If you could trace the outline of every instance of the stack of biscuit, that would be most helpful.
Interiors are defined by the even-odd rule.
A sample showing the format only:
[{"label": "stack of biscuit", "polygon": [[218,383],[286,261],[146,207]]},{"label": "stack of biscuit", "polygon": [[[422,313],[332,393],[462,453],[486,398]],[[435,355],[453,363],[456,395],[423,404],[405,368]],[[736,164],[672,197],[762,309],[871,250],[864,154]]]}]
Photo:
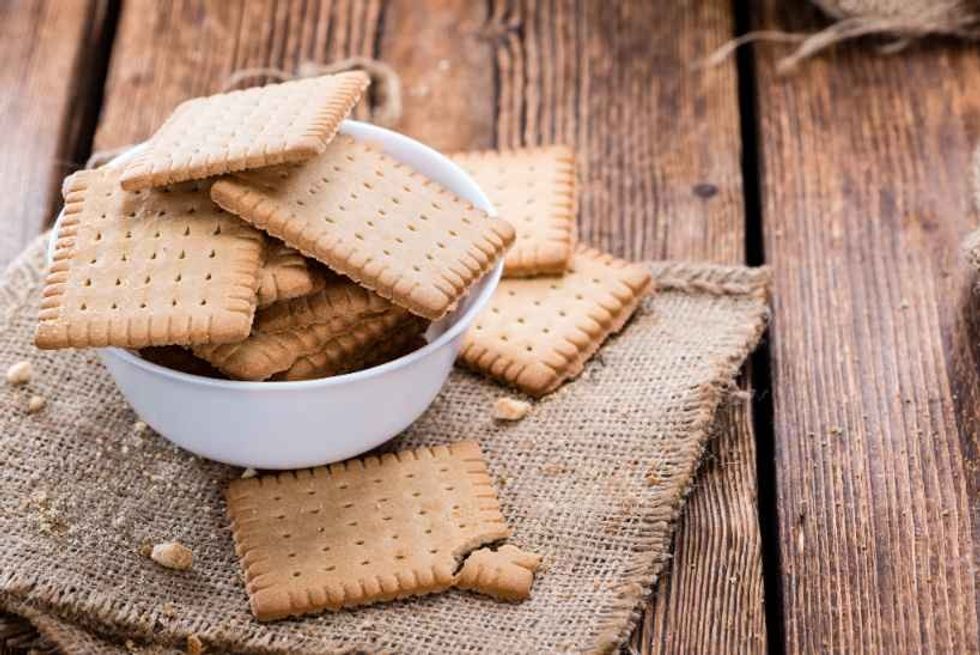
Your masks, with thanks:
[{"label": "stack of biscuit", "polygon": [[578,202],[577,170],[574,153],[564,145],[533,148],[457,154],[454,159],[475,179],[502,217],[515,227],[517,238],[505,258],[504,277],[489,304],[466,335],[460,357],[461,363],[536,397],[544,396],[580,374],[585,363],[609,336],[622,328],[653,285],[647,268],[618,259],[578,243],[576,225]]},{"label": "stack of biscuit", "polygon": [[240,380],[299,380],[339,374],[378,364],[419,346],[428,322],[441,319],[502,256],[515,238],[511,224],[487,214],[374,147],[337,132],[370,81],[363,72],[350,72],[198,98],[182,103],[128,164],[76,172],[63,184],[65,203],[34,341],[39,348],[119,347],[142,350],[148,359],[197,373],[210,371]]}]

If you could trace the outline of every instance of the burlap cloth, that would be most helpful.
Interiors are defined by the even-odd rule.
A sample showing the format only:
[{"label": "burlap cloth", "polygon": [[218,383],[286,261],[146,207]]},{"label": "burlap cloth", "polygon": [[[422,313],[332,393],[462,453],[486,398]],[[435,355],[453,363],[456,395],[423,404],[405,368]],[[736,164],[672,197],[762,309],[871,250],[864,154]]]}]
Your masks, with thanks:
[{"label": "burlap cloth", "polygon": [[[496,425],[489,415],[493,400],[505,393],[501,387],[462,371],[455,372],[431,409],[406,433],[387,446],[395,449],[474,438],[483,445],[513,532],[512,543],[542,554],[546,563],[528,602],[511,606],[459,591],[297,620],[262,625],[251,618],[224,511],[221,488],[241,470],[201,460],[173,447],[153,433],[134,430],[135,417],[92,352],[39,352],[30,345],[40,295],[44,243],[40,238],[16,260],[0,283],[0,367],[27,358],[35,365],[35,378],[28,389],[3,387],[0,409],[0,605],[33,621],[48,642],[70,653],[121,652],[168,652],[196,633],[210,651],[269,652],[533,653],[612,650],[626,639],[669,552],[673,525],[694,477],[718,405],[762,333],[767,319],[768,270],[668,263],[651,265],[662,291],[647,301],[620,337],[613,338],[578,380],[542,402],[520,424]],[[166,571],[139,553],[141,544],[176,539],[194,549],[193,571]],[[27,415],[26,399],[36,392],[49,399],[44,412]]]}]

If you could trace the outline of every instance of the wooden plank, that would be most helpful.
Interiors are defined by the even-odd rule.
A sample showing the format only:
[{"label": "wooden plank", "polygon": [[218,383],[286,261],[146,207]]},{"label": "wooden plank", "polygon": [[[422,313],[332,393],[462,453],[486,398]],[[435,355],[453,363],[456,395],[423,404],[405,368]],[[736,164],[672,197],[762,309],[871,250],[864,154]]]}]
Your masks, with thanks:
[{"label": "wooden plank", "polygon": [[98,54],[109,3],[104,0],[72,0],[64,2],[49,0],[21,0],[0,3],[0,115],[0,132],[4,135],[0,158],[0,238],[0,267],[4,267],[49,222],[60,203],[60,183],[86,137],[83,126],[98,98],[89,91],[98,67]]},{"label": "wooden plank", "polygon": [[[562,141],[578,146],[583,156],[586,197],[582,217],[583,235],[594,243],[631,258],[676,257],[742,262],[744,237],[735,74],[731,65],[699,73],[688,72],[687,63],[729,38],[732,22],[728,2],[690,3],[659,10],[630,5],[615,9],[596,3],[551,2],[536,6],[485,5],[464,0],[390,1],[381,12],[378,3],[213,3],[184,1],[173,5],[136,0],[125,5],[106,95],[106,107],[95,142],[105,149],[145,138],[179,100],[215,90],[234,69],[261,66],[294,68],[303,60],[328,61],[352,55],[376,56],[395,66],[403,81],[405,114],[397,128],[443,150]],[[647,652],[675,652],[689,644],[728,644],[731,649],[764,643],[758,528],[754,519],[754,450],[747,408],[734,410],[720,450],[724,466],[709,466],[690,502],[692,520],[686,523],[670,583],[662,585],[658,613],[651,613],[640,638]],[[720,590],[709,582],[720,568],[736,579]],[[703,607],[724,607],[740,613],[737,620],[702,611]]]},{"label": "wooden plank", "polygon": [[[733,24],[730,3],[579,3],[557,2],[513,4],[493,3],[488,32],[496,47],[497,98],[496,143],[503,145],[567,142],[577,146],[583,166],[584,191],[580,224],[583,239],[629,258],[684,258],[743,263],[745,256],[737,85],[733,62],[712,70],[693,72],[690,65],[732,37]],[[744,403],[726,413],[714,461],[703,471],[679,529],[675,556],[633,640],[633,648],[644,653],[727,652],[762,652],[765,646],[760,535],[756,516],[755,449],[748,407]]]},{"label": "wooden plank", "polygon": [[302,0],[283,2],[268,0],[243,3],[218,0],[177,0],[168,4],[150,0],[134,0],[124,4],[105,94],[105,105],[95,140],[97,149],[110,149],[145,139],[163,121],[177,103],[189,97],[217,92],[235,70],[273,67],[293,72],[304,62],[326,63],[352,56],[372,56],[380,22],[381,0],[306,2]]},{"label": "wooden plank", "polygon": [[[978,497],[977,453],[980,407],[975,334],[971,336],[961,302],[967,281],[957,253],[960,240],[980,219],[971,206],[967,175],[970,151],[980,132],[980,51],[951,42],[937,42],[893,56],[879,56],[871,43],[845,47],[803,65],[795,74],[781,78],[774,70],[782,48],[759,45],[758,70],[763,216],[767,260],[775,266],[775,330],[772,343],[782,600],[786,652],[907,653],[978,653],[977,611]],[[806,32],[820,23],[798,3],[762,0],[759,28]]]}]

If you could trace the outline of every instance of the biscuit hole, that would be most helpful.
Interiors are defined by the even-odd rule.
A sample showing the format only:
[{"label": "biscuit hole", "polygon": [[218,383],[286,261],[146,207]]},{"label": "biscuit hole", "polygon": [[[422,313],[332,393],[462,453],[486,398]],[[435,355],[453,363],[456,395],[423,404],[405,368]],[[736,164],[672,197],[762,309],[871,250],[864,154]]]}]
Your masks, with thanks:
[{"label": "biscuit hole", "polygon": [[178,255],[178,259],[182,260],[186,258],[186,252],[183,250],[182,249]]},{"label": "biscuit hole", "polygon": [[[321,552],[329,552],[331,549],[332,548],[328,545],[326,545],[321,548]],[[321,526],[321,530],[323,529]]]},{"label": "biscuit hole", "polygon": [[145,302],[141,302],[139,306],[141,310],[142,309],[144,309],[148,306],[147,305]]},{"label": "biscuit hole", "polygon": [[127,230],[125,234],[125,238],[132,238],[132,234],[130,230]]},{"label": "biscuit hole", "polygon": [[461,529],[465,529],[467,527],[465,523],[460,523],[458,527]]},{"label": "biscuit hole", "polygon": [[343,490],[347,489],[349,485],[346,483],[341,483],[338,488],[342,490]]},{"label": "biscuit hole", "polygon": [[433,201],[432,203],[431,201],[431,206],[436,209],[439,210],[441,209],[441,204],[440,206],[437,202]]},{"label": "biscuit hole", "polygon": [[392,520],[392,517],[390,516],[382,516],[382,520],[384,521],[388,521]]},{"label": "biscuit hole", "polygon": [[199,304],[201,305],[199,306],[205,306],[207,305],[207,301],[206,299],[202,299]]},{"label": "biscuit hole", "polygon": [[92,282],[92,280],[90,279],[86,279],[84,283],[84,286],[88,287],[91,286]]},{"label": "biscuit hole", "polygon": [[356,239],[361,240],[365,239],[364,238],[360,233],[355,233],[354,235]]},{"label": "biscuit hole", "polygon": [[345,503],[343,506],[344,509],[348,509],[352,507],[353,507],[353,503],[348,502],[350,503]]},{"label": "biscuit hole", "polygon": [[287,533],[289,532],[281,534],[282,538],[287,539],[291,538],[291,533]]},{"label": "biscuit hole", "polygon": [[332,572],[337,569],[335,565],[330,565],[332,566],[325,567],[324,570],[326,572]]},{"label": "biscuit hole", "polygon": [[211,273],[207,273],[205,276],[205,280],[209,282],[212,278],[212,274]]},{"label": "biscuit hole", "polygon": [[171,304],[174,307],[176,307],[178,303],[177,299],[172,299]]},{"label": "biscuit hole", "polygon": [[394,197],[391,197],[391,201],[392,203],[397,205],[401,203],[400,202],[397,198],[397,197],[392,196]]},{"label": "biscuit hole", "polygon": [[97,232],[95,236],[95,241],[100,241],[102,238],[102,234],[101,232]]},{"label": "biscuit hole", "polygon": [[216,254],[215,250],[211,249],[209,253],[209,258],[215,258]]},{"label": "biscuit hole", "polygon": [[333,218],[329,217],[324,217],[324,221],[328,223],[333,224],[335,223],[335,220]]},{"label": "biscuit hole", "polygon": [[122,283],[120,278],[116,278],[115,282],[115,286],[121,286]]},{"label": "biscuit hole", "polygon": [[161,235],[160,231],[156,231],[154,234],[154,238],[160,238],[161,236]]},{"label": "biscuit hole", "polygon": [[301,206],[305,206],[305,202],[301,199],[298,199],[295,201],[297,205]]},{"label": "biscuit hole", "polygon": [[123,253],[121,256],[121,261],[126,262],[124,261],[128,261],[128,257],[126,253]]},{"label": "biscuit hole", "polygon": [[399,555],[395,555],[395,559],[398,560],[404,560],[405,558],[405,556],[401,554],[397,554]]},{"label": "biscuit hole", "polygon": [[417,229],[415,225],[409,224],[407,225],[407,229],[413,232],[417,231]]},{"label": "biscuit hole", "polygon": [[386,248],[384,251],[383,249],[383,253],[385,256],[389,256],[392,254]]},{"label": "biscuit hole", "polygon": [[288,557],[291,558],[291,559],[296,557],[298,553],[294,552],[290,552],[289,554],[288,552]]},{"label": "biscuit hole", "polygon": [[276,519],[281,520],[285,519],[286,515],[283,513],[282,513],[275,516]]},{"label": "biscuit hole", "polygon": [[439,552],[438,549],[430,549],[429,552],[430,554],[434,555],[438,553]]},{"label": "biscuit hole", "polygon": [[182,279],[182,276],[179,272],[175,277],[175,282],[179,283]]},{"label": "biscuit hole", "polygon": [[314,489],[310,489],[305,492],[309,495],[314,495],[316,494],[316,490]]},{"label": "biscuit hole", "polygon": [[450,236],[454,237],[458,237],[458,233],[457,232],[453,230],[449,230],[449,232]]},{"label": "biscuit hole", "polygon": [[360,546],[364,545],[365,541],[363,540],[357,540],[353,543],[356,543],[354,544]]},{"label": "biscuit hole", "polygon": [[310,513],[313,514],[319,514],[320,510],[320,508],[318,507],[310,510]]},{"label": "biscuit hole", "polygon": [[383,209],[379,208],[377,211],[378,214],[382,216],[386,216],[387,214],[387,212]]},{"label": "biscuit hole", "polygon": [[[459,510],[460,508],[461,507],[457,504],[455,504],[452,506],[452,510]],[[447,490],[451,490],[452,489],[451,487],[447,487]]]},{"label": "biscuit hole", "polygon": [[222,229],[220,225],[217,225],[214,229],[212,233],[214,235],[219,235],[222,233]]},{"label": "biscuit hole", "polygon": [[419,219],[423,221],[428,221],[429,219],[429,217],[427,215],[423,214],[419,214]]},{"label": "biscuit hole", "polygon": [[[446,491],[452,491],[456,488],[454,486],[450,485],[445,487]],[[454,509],[456,508],[455,506]]]},{"label": "biscuit hole", "polygon": [[531,345],[527,345],[524,349],[528,352],[532,352],[533,351],[533,347]]},{"label": "biscuit hole", "polygon": [[561,310],[558,312],[560,317],[566,317],[568,313],[563,310]]},{"label": "biscuit hole", "polygon": [[583,299],[583,295],[579,293],[580,294],[576,294],[575,297],[577,300],[581,300]]},{"label": "biscuit hole", "polygon": [[356,527],[358,524],[358,522],[356,521],[352,521],[347,524],[350,527]]},{"label": "biscuit hole", "polygon": [[97,259],[95,258],[94,258],[90,260],[90,264],[93,265],[97,263]]},{"label": "biscuit hole", "polygon": [[414,473],[410,473],[406,474],[406,477],[411,479],[415,477]]},{"label": "biscuit hole", "polygon": [[369,560],[365,560],[361,562],[362,567],[370,564],[370,562]]},{"label": "biscuit hole", "polygon": [[372,221],[369,220],[365,223],[370,227],[375,227],[375,223]]},{"label": "biscuit hole", "polygon": [[82,312],[83,311],[87,310],[87,304],[85,303],[81,303],[79,308]]},{"label": "biscuit hole", "polygon": [[403,239],[400,237],[395,237],[395,241],[398,243],[404,243]]},{"label": "biscuit hole", "polygon": [[110,308],[114,310],[118,309],[118,307],[117,303],[113,302],[110,307]]},{"label": "biscuit hole", "polygon": [[432,261],[434,260],[434,256],[430,253],[426,253],[425,256],[427,260]]},{"label": "biscuit hole", "polygon": [[421,268],[417,265],[413,265],[412,268],[415,272],[420,272],[421,270]]},{"label": "biscuit hole", "polygon": [[190,236],[190,229],[188,225],[187,227],[185,227],[183,234],[183,236]]},{"label": "biscuit hole", "polygon": [[542,332],[545,334],[551,333],[550,332],[550,328],[544,327],[546,328],[542,328]]},{"label": "biscuit hole", "polygon": [[418,513],[419,515],[423,516],[427,514],[427,511],[423,509],[421,510],[419,510]]},{"label": "biscuit hole", "polygon": [[414,497],[418,497],[421,496],[421,492],[417,491],[416,491],[412,493],[413,498]]},{"label": "biscuit hole", "polygon": [[378,484],[379,484],[383,481],[382,480],[381,478],[375,478],[374,480],[373,478],[373,483]]},{"label": "biscuit hole", "polygon": [[426,534],[430,534],[432,533],[432,529],[431,528],[427,528],[424,532]]},{"label": "biscuit hole", "polygon": [[187,214],[192,214],[196,213],[196,208],[194,207],[189,207],[187,210]]},{"label": "biscuit hole", "polygon": [[399,539],[399,535],[397,534],[393,534],[391,537],[392,540],[397,540]]},{"label": "biscuit hole", "polygon": [[438,246],[441,250],[442,249],[446,248],[445,244],[441,242],[436,242],[437,248]]},{"label": "biscuit hole", "polygon": [[281,496],[277,495],[273,497],[274,502],[275,501],[279,501],[281,500]]},{"label": "biscuit hole", "polygon": [[370,183],[366,181],[365,181],[361,184],[367,189],[373,189],[373,185]]},{"label": "biscuit hole", "polygon": [[301,577],[301,572],[299,571],[295,571],[291,574],[295,578]]}]

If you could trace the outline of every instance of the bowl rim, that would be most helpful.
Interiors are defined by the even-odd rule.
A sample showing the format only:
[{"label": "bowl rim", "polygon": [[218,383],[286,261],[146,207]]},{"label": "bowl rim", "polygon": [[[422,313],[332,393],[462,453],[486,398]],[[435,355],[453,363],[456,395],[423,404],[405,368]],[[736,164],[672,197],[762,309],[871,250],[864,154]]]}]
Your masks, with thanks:
[{"label": "bowl rim", "polygon": [[[411,365],[445,347],[469,327],[477,315],[486,305],[497,287],[502,274],[504,261],[502,257],[494,267],[473,284],[485,279],[486,283],[467,308],[444,332],[421,348],[383,364],[355,372],[317,379],[296,381],[248,381],[215,379],[174,370],[144,359],[124,348],[111,347],[96,349],[103,355],[116,357],[147,372],[180,382],[237,391],[282,391],[340,386],[370,379]],[[400,133],[365,122],[347,119],[342,122],[340,132],[354,131],[354,138],[369,139],[373,133],[382,144],[386,141],[421,150],[426,156],[433,157],[470,187],[463,192],[454,191],[493,217],[497,215],[495,208],[479,186],[466,171],[442,153],[427,145]],[[144,142],[134,145],[109,161],[105,166],[118,166],[126,163],[146,147]],[[50,264],[57,235],[63,215],[63,208],[56,218],[48,245],[47,260]]]}]

